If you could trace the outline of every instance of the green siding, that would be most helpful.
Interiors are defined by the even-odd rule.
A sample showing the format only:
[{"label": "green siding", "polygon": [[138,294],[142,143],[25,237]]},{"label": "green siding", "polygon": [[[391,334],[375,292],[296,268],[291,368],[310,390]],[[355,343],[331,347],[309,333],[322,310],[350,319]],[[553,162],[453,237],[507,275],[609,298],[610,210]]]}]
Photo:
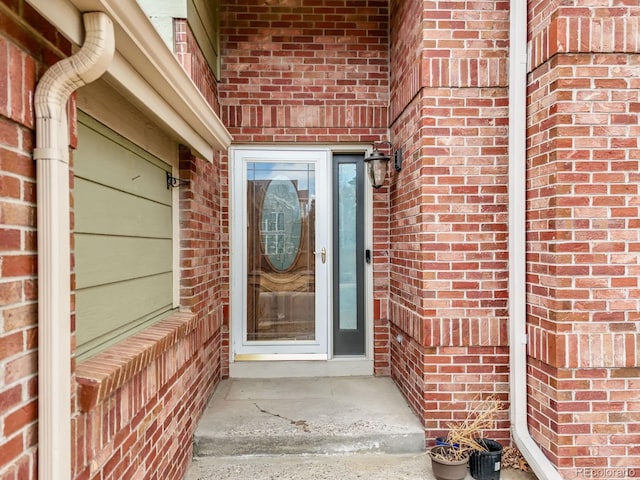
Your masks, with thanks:
[{"label": "green siding", "polygon": [[76,271],[76,332],[77,358],[82,360],[123,339],[166,315],[173,308],[173,228],[172,195],[166,186],[166,172],[171,171],[171,167],[82,113],[78,128],[78,148],[74,155],[74,210],[75,226],[74,247]]},{"label": "green siding", "polygon": [[[79,144],[75,156],[74,174],[78,177],[120,191],[126,192],[165,205],[171,205],[171,191],[166,188],[166,172],[171,170],[170,166],[113,132],[86,116],[82,116],[82,122],[79,126]],[[82,160],[77,161],[79,154]]]},{"label": "green siding", "polygon": [[76,314],[78,318],[91,319],[96,321],[85,322],[82,328],[77,328],[77,344],[83,344],[103,336],[111,336],[116,332],[133,328],[136,322],[131,321],[145,319],[149,315],[158,312],[165,312],[171,308],[172,293],[171,286],[172,273],[166,273],[155,276],[141,278],[87,288],[79,289],[76,294]]},{"label": "green siding", "polygon": [[170,239],[157,239],[77,234],[75,240],[77,288],[84,288],[143,277],[172,271],[172,243]]},{"label": "green siding", "polygon": [[75,194],[81,201],[76,201],[76,232],[100,234],[160,238],[171,238],[172,227],[171,216],[171,206],[157,203],[144,198],[97,184],[76,177],[75,186]]},{"label": "green siding", "polygon": [[217,79],[220,78],[219,34],[220,24],[217,2],[213,2],[205,0],[188,0],[187,5],[187,12],[188,22],[199,46],[203,54]]}]

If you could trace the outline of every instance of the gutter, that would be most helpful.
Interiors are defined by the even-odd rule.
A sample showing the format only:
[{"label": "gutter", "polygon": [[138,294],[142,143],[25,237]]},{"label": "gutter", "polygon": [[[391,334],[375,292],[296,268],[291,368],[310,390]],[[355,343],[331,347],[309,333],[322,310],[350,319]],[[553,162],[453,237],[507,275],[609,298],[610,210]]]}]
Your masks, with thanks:
[{"label": "gutter", "polygon": [[115,49],[113,23],[105,13],[93,12],[82,15],[86,33],[84,43],[76,54],[53,65],[43,76],[37,86],[34,99],[36,116],[36,147],[33,155],[37,165],[38,296],[38,383],[39,387],[38,416],[38,479],[43,480],[63,480],[71,478],[71,381],[70,262],[69,145],[69,129],[66,110],[69,98],[75,90],[99,78],[111,62]]},{"label": "gutter", "polygon": [[527,420],[527,339],[526,314],[526,138],[526,93],[528,66],[527,35],[528,28],[527,13],[527,0],[510,0],[509,102],[509,140],[508,144],[509,164],[508,188],[509,196],[509,238],[508,242],[509,258],[509,297],[510,395],[511,402],[510,413],[512,438],[538,478],[542,480],[559,480],[563,478],[530,435]]}]

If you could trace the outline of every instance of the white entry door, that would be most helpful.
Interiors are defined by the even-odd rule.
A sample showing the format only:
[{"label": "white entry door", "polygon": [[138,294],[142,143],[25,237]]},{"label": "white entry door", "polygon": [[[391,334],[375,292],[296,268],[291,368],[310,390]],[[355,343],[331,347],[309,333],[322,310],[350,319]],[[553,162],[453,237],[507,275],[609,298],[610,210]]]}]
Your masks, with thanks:
[{"label": "white entry door", "polygon": [[231,152],[232,188],[232,268],[231,277],[233,351],[235,360],[266,359],[328,359],[329,322],[330,226],[331,204],[329,194],[330,151],[320,149],[296,150],[237,148]]}]

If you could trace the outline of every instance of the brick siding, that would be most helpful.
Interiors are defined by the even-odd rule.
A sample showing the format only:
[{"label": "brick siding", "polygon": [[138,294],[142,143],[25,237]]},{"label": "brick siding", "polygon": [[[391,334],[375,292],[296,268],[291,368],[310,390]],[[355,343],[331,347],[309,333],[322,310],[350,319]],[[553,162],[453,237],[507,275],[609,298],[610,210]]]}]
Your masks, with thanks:
[{"label": "brick siding", "polygon": [[[178,314],[159,323],[82,363],[76,370],[79,384],[78,412],[72,420],[73,447],[72,451],[73,479],[99,478],[106,480],[135,479],[182,479],[192,457],[192,435],[213,389],[219,380],[221,369],[220,331],[221,318],[215,314],[207,315]],[[110,376],[104,378],[105,372],[112,372]]]},{"label": "brick siding", "polygon": [[529,143],[528,156],[528,325],[530,364],[530,427],[534,436],[567,479],[609,472],[619,478],[632,476],[640,467],[637,421],[640,417],[640,360],[638,263],[640,242],[638,217],[640,77],[640,9],[637,2],[621,2],[616,8],[570,5],[536,1],[529,6],[534,18],[529,31],[531,35],[528,128]]},{"label": "brick siding", "polygon": [[218,83],[204,55],[197,45],[197,41],[190,28],[186,19],[174,19],[174,51],[178,59],[192,79],[199,90],[216,113],[220,114],[220,107],[218,99]]},{"label": "brick siding", "polygon": [[221,2],[222,66],[220,96],[222,119],[237,143],[258,142],[370,142],[386,136],[388,95],[388,50],[387,27],[388,8],[386,1],[372,0],[338,1],[325,5],[318,3],[308,5],[301,0],[282,2],[264,2],[254,0],[243,2]]},{"label": "brick siding", "polygon": [[[435,437],[444,435],[451,421],[463,417],[474,401],[494,393],[508,405],[507,290],[507,107],[506,70],[508,27],[508,2],[477,2],[459,10],[455,2],[437,7],[421,0],[391,1],[391,82],[392,86],[391,125],[393,142],[404,149],[404,168],[391,185],[390,268],[391,373],[425,426],[428,443],[433,443]],[[491,436],[509,442],[507,417],[503,411]]]}]

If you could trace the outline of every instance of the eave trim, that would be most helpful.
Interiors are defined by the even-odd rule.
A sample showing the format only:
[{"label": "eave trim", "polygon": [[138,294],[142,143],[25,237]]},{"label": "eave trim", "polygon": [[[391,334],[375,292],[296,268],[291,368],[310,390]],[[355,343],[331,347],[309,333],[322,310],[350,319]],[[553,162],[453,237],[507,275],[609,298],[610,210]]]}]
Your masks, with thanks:
[{"label": "eave trim", "polygon": [[199,156],[211,161],[216,150],[225,151],[231,143],[232,137],[222,122],[157,32],[136,0],[28,0],[30,4],[46,18],[66,37],[76,45],[80,45],[82,41],[82,27],[81,13],[87,11],[101,11],[107,13],[115,25],[116,51],[115,60],[106,72],[107,81],[142,110],[151,116],[177,139],[191,148]]}]

